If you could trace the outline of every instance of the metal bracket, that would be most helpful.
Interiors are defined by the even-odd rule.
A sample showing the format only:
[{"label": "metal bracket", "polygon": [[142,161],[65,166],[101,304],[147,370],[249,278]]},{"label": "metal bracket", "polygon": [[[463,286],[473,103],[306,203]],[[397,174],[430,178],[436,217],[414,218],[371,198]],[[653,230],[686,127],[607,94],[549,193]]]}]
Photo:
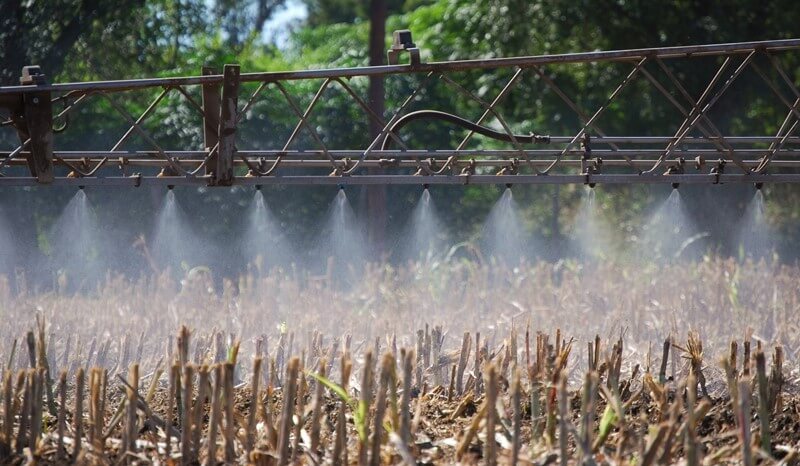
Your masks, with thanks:
[{"label": "metal bracket", "polygon": [[399,57],[401,53],[406,52],[410,54],[410,64],[412,68],[421,65],[420,52],[413,41],[411,31],[407,30],[397,30],[393,32],[393,42],[391,47],[387,52],[387,60],[389,65],[397,65],[399,62]]},{"label": "metal bracket", "polygon": [[233,161],[236,150],[235,144],[236,128],[238,117],[238,96],[240,69],[240,65],[225,65],[223,69],[223,78],[221,108],[218,133],[219,141],[215,177],[213,184],[225,186],[231,185],[233,181]]},{"label": "metal bracket", "polygon": [[[213,83],[202,85],[202,96],[204,148],[207,154],[215,148],[219,142],[219,136],[218,136],[220,117],[220,84]],[[210,175],[212,180],[216,178],[216,173],[218,156],[216,152],[206,162],[205,171],[206,175]],[[216,75],[220,74],[219,68],[204,66],[202,69],[202,76]]]},{"label": "metal bracket", "polygon": [[[32,176],[37,178],[39,183],[50,183],[54,181],[53,160],[53,131],[52,127],[53,119],[51,96],[49,91],[23,93],[22,123],[18,128],[19,138],[23,144],[30,139],[27,161]],[[32,86],[47,85],[46,79],[39,66],[25,66],[22,71],[22,75],[19,84]]]}]

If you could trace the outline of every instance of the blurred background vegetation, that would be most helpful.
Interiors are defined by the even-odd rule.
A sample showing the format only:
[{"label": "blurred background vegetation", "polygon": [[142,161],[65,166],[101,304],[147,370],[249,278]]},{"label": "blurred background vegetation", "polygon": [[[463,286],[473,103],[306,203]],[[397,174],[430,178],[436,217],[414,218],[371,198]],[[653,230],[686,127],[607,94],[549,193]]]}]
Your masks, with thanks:
[{"label": "blurred background vegetation", "polygon": [[[52,82],[64,82],[199,74],[201,66],[240,63],[243,72],[369,65],[369,34],[376,15],[386,16],[386,30],[411,29],[426,61],[791,38],[796,35],[800,3],[793,0],[716,2],[701,0],[120,0],[5,0],[0,3],[0,79],[3,85],[16,84],[22,65],[39,64]],[[584,186],[521,186],[513,188],[527,227],[555,250],[568,236]],[[47,188],[3,189],[2,207],[16,234],[29,240],[30,254],[46,254],[46,233],[75,191]],[[686,188],[684,195],[690,215],[716,240],[710,246],[719,253],[736,255],[738,246],[730,231],[754,193],[751,186]],[[159,190],[87,190],[100,224],[129,244],[151,231],[154,216],[164,197]],[[252,192],[241,189],[180,188],[175,190],[184,209],[192,213],[192,226],[220,244],[233,235],[251,202]],[[264,188],[268,202],[289,236],[303,240],[313,236],[335,193],[334,188],[302,187]],[[431,194],[454,240],[473,239],[502,188],[472,186],[464,188],[434,188]],[[668,189],[645,186],[602,186],[597,189],[598,206],[619,233],[617,241],[624,244],[657,204],[667,197]],[[503,104],[502,112],[519,129],[571,135],[579,125],[575,116],[563,111],[556,96],[534,93],[535,86],[523,87]],[[57,149],[110,147],[125,128],[124,120],[109,117],[110,107],[99,99],[96,104],[83,106],[70,131],[57,137]],[[357,109],[346,104],[343,90],[331,90],[316,115],[333,147],[361,144],[370,129]],[[800,190],[793,186],[767,186],[768,218],[782,239],[779,251],[788,260],[797,258],[800,235]],[[606,129],[610,134],[665,134],[674,130],[674,115],[650,102],[650,94],[643,92],[629,108],[614,108]],[[167,109],[155,113],[148,126],[168,148],[199,148],[200,122],[177,94]],[[604,97],[621,75],[586,67],[558,68],[550,70],[564,89],[601,89],[578,103],[588,108]],[[239,149],[263,147],[284,139],[294,120],[284,113],[286,120],[257,118],[239,128]],[[714,117],[719,128],[745,133],[775,132],[783,117],[768,109],[749,115],[727,113],[723,104]],[[389,232],[400,231],[420,193],[418,188],[389,187],[385,207]],[[434,86],[426,94],[426,106],[472,115],[479,110],[453,93]],[[510,76],[464,72],[459,81],[479,95],[493,96]],[[427,128],[411,140],[416,147],[444,147],[464,134],[451,128]],[[756,101],[769,90],[744,75],[734,95]],[[707,78],[708,70],[677,70],[694,90]],[[360,215],[367,215],[367,191],[352,187],[351,200]],[[395,104],[409,88],[387,82],[386,101]],[[138,101],[126,102],[129,112],[142,111],[153,97],[143,93]],[[262,116],[270,106],[286,106],[276,94],[259,101]],[[796,82],[800,82],[800,63],[784,63]],[[299,95],[314,93],[300,83],[293,89]],[[4,134],[1,144],[15,148],[16,141]],[[364,96],[367,82],[352,84]],[[385,52],[391,35],[385,34]]]}]

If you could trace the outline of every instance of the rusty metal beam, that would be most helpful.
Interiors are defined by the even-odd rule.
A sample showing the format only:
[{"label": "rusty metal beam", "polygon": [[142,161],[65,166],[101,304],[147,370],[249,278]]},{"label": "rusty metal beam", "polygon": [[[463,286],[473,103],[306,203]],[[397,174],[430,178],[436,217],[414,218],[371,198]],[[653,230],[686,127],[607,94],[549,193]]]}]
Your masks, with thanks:
[{"label": "rusty metal beam", "polygon": [[[218,152],[212,153],[219,143],[220,113],[221,112],[220,103],[221,98],[220,93],[220,86],[216,83],[209,83],[202,86],[203,133],[204,143],[204,150],[208,153],[209,160],[206,166],[205,173],[214,177],[216,173],[217,167]],[[204,66],[202,69],[202,76],[211,76],[219,74],[219,69],[211,66]]]},{"label": "rusty metal beam", "polygon": [[[668,59],[690,57],[738,54],[747,54],[754,50],[777,51],[800,48],[800,39],[779,40],[703,45],[573,53],[563,54],[423,63],[417,66],[399,65],[292,71],[245,73],[241,75],[241,82],[277,81],[362,76],[381,76],[395,74],[419,73],[475,70],[517,66],[522,68],[552,64],[583,63],[597,61],[613,62],[626,61],[637,61],[645,57]],[[55,84],[45,86],[43,90],[55,92],[84,91],[120,91],[150,87],[192,85],[220,83],[224,80],[224,75],[162,78]],[[31,92],[20,86],[0,86],[0,95]]]},{"label": "rusty metal beam", "polygon": [[238,96],[240,69],[239,65],[225,65],[223,72],[224,80],[222,86],[222,98],[220,104],[221,111],[219,119],[218,134],[219,141],[213,180],[213,184],[224,186],[231,185],[233,178],[233,160],[236,149],[236,132],[238,112]]},{"label": "rusty metal beam", "polygon": [[[231,184],[241,186],[298,185],[336,186],[349,185],[409,185],[413,186],[434,185],[510,185],[595,184],[698,184],[712,185],[716,184],[793,183],[800,183],[800,173],[776,174],[752,174],[721,174],[645,175],[623,174],[563,175],[437,175],[433,176],[395,175],[318,176],[314,175],[254,177],[234,177]],[[52,184],[57,186],[120,187],[160,186],[166,188],[172,186],[205,186],[209,181],[209,177],[151,176],[129,176],[125,177],[88,177],[80,178],[56,177]],[[28,177],[16,177],[12,178],[0,177],[0,187],[23,186],[32,186],[37,184],[36,178]]]},{"label": "rusty metal beam", "polygon": [[[23,94],[23,103],[21,123],[17,126],[20,140],[23,144],[29,140],[28,146],[30,150],[27,157],[28,164],[31,175],[37,178],[38,183],[50,183],[54,180],[53,163],[53,119],[51,93],[45,89]],[[46,86],[45,78],[38,66],[25,66],[20,79],[21,84],[38,88]]]}]

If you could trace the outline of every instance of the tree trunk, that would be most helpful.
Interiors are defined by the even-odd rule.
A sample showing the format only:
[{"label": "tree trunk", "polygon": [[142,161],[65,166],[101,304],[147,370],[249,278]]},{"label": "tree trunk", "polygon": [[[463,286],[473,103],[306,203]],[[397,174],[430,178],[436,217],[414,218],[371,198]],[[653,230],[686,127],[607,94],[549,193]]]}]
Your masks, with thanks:
[{"label": "tree trunk", "polygon": [[[381,256],[386,250],[387,202],[385,185],[368,186],[367,193],[367,206],[370,243],[374,245],[377,255]],[[369,12],[370,22],[369,49],[369,66],[375,66],[384,65],[387,7],[386,0],[371,0]],[[374,113],[383,117],[385,108],[384,80],[382,76],[371,76],[369,83],[368,98],[369,104]],[[370,119],[369,129],[372,140],[379,135],[382,129],[381,125],[376,121]],[[382,169],[370,169],[370,174],[379,174]]]}]

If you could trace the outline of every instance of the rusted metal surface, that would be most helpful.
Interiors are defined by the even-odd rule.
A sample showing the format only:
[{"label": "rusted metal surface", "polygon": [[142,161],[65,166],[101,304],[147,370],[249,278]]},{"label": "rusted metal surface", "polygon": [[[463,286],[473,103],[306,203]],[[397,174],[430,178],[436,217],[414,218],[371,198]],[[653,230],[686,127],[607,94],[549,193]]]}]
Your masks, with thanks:
[{"label": "rusted metal surface", "polygon": [[[217,166],[217,154],[212,152],[219,142],[220,111],[220,85],[211,83],[202,86],[203,137],[205,150],[208,154],[209,160],[205,168],[206,175],[214,176]],[[218,70],[213,67],[202,67],[202,75],[209,76],[217,74]]]},{"label": "rusted metal surface", "polygon": [[31,66],[24,68],[20,81],[22,85],[35,87],[37,92],[28,92],[22,95],[23,101],[22,110],[17,127],[20,141],[23,145],[27,144],[30,150],[26,157],[31,174],[35,177],[39,183],[50,183],[54,180],[53,165],[53,117],[51,95],[50,91],[38,90],[47,85],[39,67]]},{"label": "rusted metal surface", "polygon": [[[0,131],[16,131],[21,142],[0,152],[0,186],[42,184],[87,186],[200,185],[218,186],[284,184],[334,185],[357,184],[472,184],[793,183],[800,181],[800,91],[782,62],[784,54],[800,55],[800,39],[423,63],[409,31],[395,31],[388,66],[250,73],[241,73],[238,65],[226,65],[223,69],[204,67],[200,76],[57,84],[46,83],[38,69],[28,69],[24,85],[0,87]],[[745,72],[765,85],[764,92],[778,108],[770,114],[780,115],[771,134],[728,134],[714,123],[713,110]],[[500,110],[527,76],[534,79],[561,101],[578,122],[571,134],[524,134],[513,132],[519,125]],[[668,135],[611,134],[604,119],[609,109],[625,101],[633,84],[647,87],[680,117],[662,131]],[[57,150],[59,134],[71,131],[69,122],[81,116],[72,109],[96,99],[105,101],[125,128],[108,150]],[[349,126],[381,128],[378,135],[354,147],[336,147],[315,117],[333,88],[361,113]],[[570,95],[550,68],[587,64],[614,67],[620,78],[606,95]],[[200,119],[194,131],[203,136],[197,147],[172,148],[160,140],[151,123],[153,114],[175,112],[176,106]],[[383,116],[372,111],[355,83],[373,76],[403,81],[406,91]],[[255,147],[241,140],[241,126],[251,118],[265,123],[278,116],[295,119],[287,138],[271,147]],[[427,125],[447,125],[466,134],[453,147],[415,148],[406,143],[415,126],[402,127],[414,119],[427,119]],[[480,115],[452,115],[423,105],[434,84],[480,110]],[[688,87],[673,63],[703,59],[717,68],[699,90]],[[456,77],[458,71],[504,72],[495,95],[480,92]],[[475,136],[497,139],[492,148],[469,148]],[[307,81],[312,93],[303,98],[290,81]],[[132,101],[150,88],[154,96],[144,104]],[[283,107],[259,105],[268,94]],[[410,64],[397,64],[407,53]]]}]

